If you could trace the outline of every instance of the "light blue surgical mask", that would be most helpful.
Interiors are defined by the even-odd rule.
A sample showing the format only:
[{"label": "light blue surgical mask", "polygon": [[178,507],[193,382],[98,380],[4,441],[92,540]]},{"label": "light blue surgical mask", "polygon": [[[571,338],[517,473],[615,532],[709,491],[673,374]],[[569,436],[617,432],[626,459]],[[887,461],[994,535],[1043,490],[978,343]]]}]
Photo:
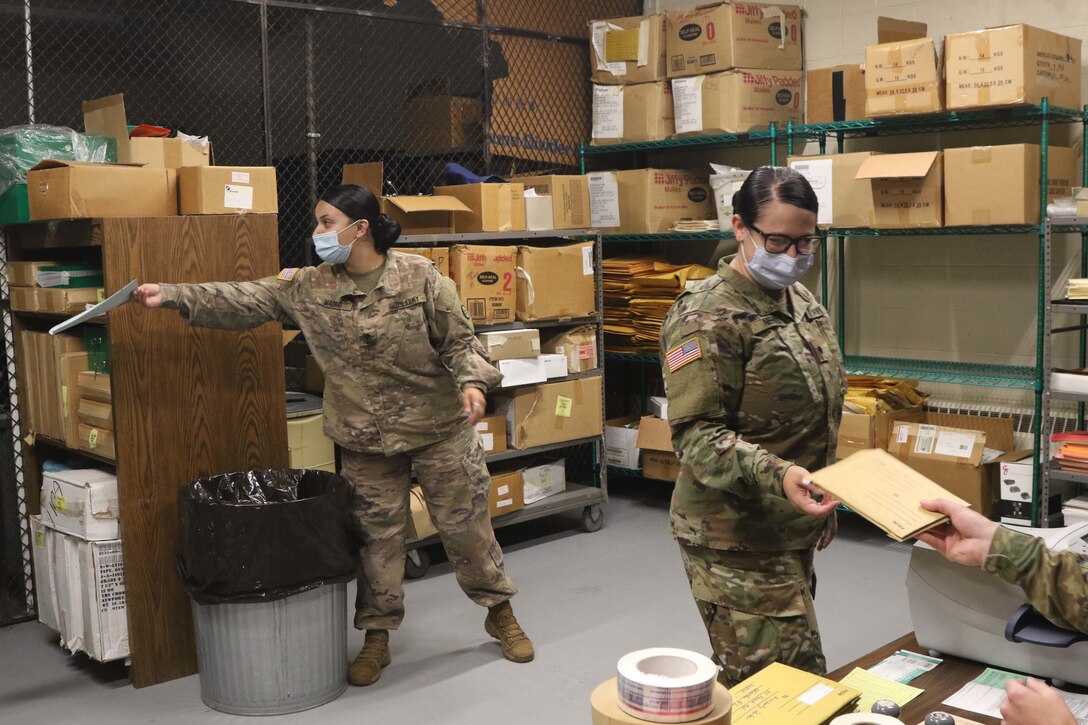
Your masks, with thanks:
[{"label": "light blue surgical mask", "polygon": [[777,290],[784,289],[799,281],[802,276],[812,267],[814,255],[800,255],[793,257],[786,253],[771,254],[757,245],[752,260],[748,261],[744,251],[744,244],[740,243],[740,252],[751,278],[758,284],[766,289]]},{"label": "light blue surgical mask", "polygon": [[351,223],[339,231],[330,231],[316,234],[312,237],[316,252],[323,261],[333,264],[344,264],[349,257],[353,247],[354,241],[347,245],[340,244],[339,235],[344,231],[359,223],[360,220]]}]

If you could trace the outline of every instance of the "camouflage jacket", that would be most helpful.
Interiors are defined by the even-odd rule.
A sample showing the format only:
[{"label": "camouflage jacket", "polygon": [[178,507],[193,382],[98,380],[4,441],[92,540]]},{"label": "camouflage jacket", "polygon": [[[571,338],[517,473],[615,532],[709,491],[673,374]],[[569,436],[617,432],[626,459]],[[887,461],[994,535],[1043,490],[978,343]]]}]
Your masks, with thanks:
[{"label": "camouflage jacket", "polygon": [[1032,606],[1054,623],[1067,629],[1088,633],[1088,558],[1071,551],[1051,552],[1042,539],[999,526],[987,557],[982,566],[984,570],[998,575],[1001,579],[1023,588]]},{"label": "camouflage jacket", "polygon": [[502,375],[489,362],[451,280],[441,275],[433,263],[419,256],[391,251],[378,285],[370,295],[360,293],[341,264],[283,270],[279,276],[250,282],[162,285],[164,307],[179,309],[184,319],[192,325],[238,330],[247,329],[272,321],[296,324],[302,330],[313,356],[325,375],[324,432],[341,446],[357,452],[392,455],[443,440],[465,425],[459,391],[467,385],[486,391],[500,381]]},{"label": "camouflage jacket", "polygon": [[815,544],[826,521],[796,513],[782,492],[782,477],[792,463],[813,471],[834,461],[837,433],[846,386],[845,370],[827,312],[801,284],[792,285],[777,301],[722,260],[716,275],[691,285],[672,307],[661,330],[661,357],[674,447],[682,465],[672,500],[671,531],[680,542],[717,549],[768,551],[802,549]]}]

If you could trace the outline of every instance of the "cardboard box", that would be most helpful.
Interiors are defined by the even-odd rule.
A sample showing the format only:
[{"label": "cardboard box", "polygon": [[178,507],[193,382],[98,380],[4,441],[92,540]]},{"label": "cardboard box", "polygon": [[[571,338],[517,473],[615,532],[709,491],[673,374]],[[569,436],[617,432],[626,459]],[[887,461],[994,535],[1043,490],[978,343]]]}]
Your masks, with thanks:
[{"label": "cardboard box", "polygon": [[403,120],[404,136],[402,150],[410,152],[437,151],[479,146],[483,139],[482,105],[480,99],[447,95],[428,96],[422,95],[410,99],[405,103]]},{"label": "cardboard box", "polygon": [[865,108],[866,97],[864,67],[860,65],[849,64],[806,71],[805,85],[806,91],[805,124],[815,124],[864,119],[866,115]]},{"label": "cardboard box", "polygon": [[506,421],[504,415],[494,415],[486,416],[476,423],[475,428],[480,437],[483,448],[486,454],[494,454],[503,452],[507,450]]},{"label": "cardboard box", "polygon": [[427,234],[442,234],[453,233],[455,228],[454,213],[466,212],[470,209],[457,199],[449,196],[392,196],[382,198],[382,212],[400,224],[402,235]]},{"label": "cardboard box", "polygon": [[691,135],[741,132],[767,128],[772,121],[783,128],[790,121],[800,125],[803,119],[801,103],[802,97],[803,73],[799,71],[785,71],[738,69],[717,73],[672,80],[676,135]]},{"label": "cardboard box", "polygon": [[122,163],[141,164],[151,168],[180,168],[186,166],[206,166],[210,164],[211,144],[201,144],[176,138],[152,138],[142,137],[130,138],[123,94],[116,94],[108,97],[83,102],[84,125],[88,134],[113,138],[117,148],[117,160]]},{"label": "cardboard box", "polygon": [[528,468],[522,470],[524,504],[527,505],[562,492],[566,489],[565,458],[556,462]]},{"label": "cardboard box", "polygon": [[565,354],[543,354],[540,357],[544,365],[547,379],[551,379],[565,377],[569,374],[567,367],[567,358]]},{"label": "cardboard box", "polygon": [[1079,110],[1081,106],[1081,39],[1069,37],[1027,25],[1020,24],[966,33],[951,34],[945,37],[946,76],[948,108],[952,110],[978,107],[1023,104],[1039,104],[1043,97],[1048,97],[1050,106]]},{"label": "cardboard box", "polygon": [[682,218],[713,219],[716,215],[709,183],[709,173],[701,170],[663,169],[646,168],[615,172],[619,201],[619,226],[614,233],[627,234],[648,234],[668,232],[676,221]]},{"label": "cardboard box", "polygon": [[866,46],[865,59],[866,117],[876,117],[935,112],[943,110],[942,95],[942,82],[934,42],[931,38],[920,38],[911,40]]},{"label": "cardboard box", "polygon": [[91,371],[79,372],[77,377],[79,397],[102,402],[112,403],[110,375]]},{"label": "cardboard box", "polygon": [[407,524],[407,535],[409,539],[416,541],[429,537],[438,533],[430,517],[422,490],[419,486],[411,488],[409,494],[410,514]]},{"label": "cardboard box", "polygon": [[538,329],[527,329],[525,330],[513,330],[497,332],[482,332],[477,335],[489,358],[493,362],[509,359],[528,358],[535,358],[541,354],[541,345]]},{"label": "cardboard box", "polygon": [[205,214],[278,213],[278,197],[275,167],[242,167],[208,166],[204,167],[185,167],[178,171],[181,215]]},{"label": "cardboard box", "polygon": [[398,245],[396,248],[396,252],[415,254],[431,260],[436,266],[441,274],[448,277],[449,275],[449,247],[402,247]]},{"label": "cardboard box", "polygon": [[525,230],[524,185],[515,183],[480,183],[462,185],[435,187],[434,192],[435,196],[449,196],[457,198],[467,206],[469,211],[459,211],[454,213],[455,232],[503,232]]},{"label": "cardboard box", "polygon": [[93,305],[103,300],[103,289],[87,288],[74,288],[70,289],[58,288],[38,288],[35,297],[38,311],[67,314],[75,314],[84,311],[88,305]]},{"label": "cardboard box", "polygon": [[807,156],[792,156],[788,158],[787,165],[798,171],[807,179],[815,192],[819,202],[818,225],[840,228],[874,227],[874,208],[873,183],[871,179],[857,179],[857,173],[863,163],[875,153],[861,152]]},{"label": "cardboard box", "polygon": [[998,506],[999,494],[996,467],[1005,459],[1004,455],[988,465],[981,463],[984,448],[1009,452],[1013,447],[1012,423],[1010,419],[960,415],[927,413],[923,423],[901,422],[893,424],[888,450],[919,472],[971,504],[972,508],[989,517],[995,516]]},{"label": "cardboard box", "polygon": [[491,486],[489,492],[489,511],[491,518],[510,513],[524,508],[525,503],[524,494],[524,482],[521,470],[505,473],[496,473],[491,476]]},{"label": "cardboard box", "polygon": [[[997,485],[1000,492],[999,510],[1001,523],[1023,526],[1032,526],[1033,477],[1031,451],[1018,451],[1005,457],[996,467]],[[1042,514],[1049,519],[1062,512],[1062,493],[1052,493]]]},{"label": "cardboard box", "polygon": [[58,262],[52,261],[8,261],[6,269],[8,284],[13,287],[37,287],[37,273],[45,268],[56,266]]},{"label": "cardboard box", "polygon": [[56,591],[51,563],[54,556],[57,534],[43,524],[39,515],[31,515],[29,519],[34,573],[35,599],[38,613],[38,621],[55,631],[60,629]]},{"label": "cardboard box", "polygon": [[[64,444],[73,450],[79,447],[79,432],[78,428],[80,421],[79,408],[83,401],[78,396],[78,375],[89,369],[89,356],[85,351],[60,354],[57,365],[58,377],[55,383],[58,388],[57,394],[61,402],[61,413]],[[94,405],[105,406],[110,412],[110,425],[103,426],[112,430],[112,405],[91,400]]]},{"label": "cardboard box", "polygon": [[593,85],[591,131],[591,146],[663,140],[675,135],[675,110],[670,82],[666,81],[622,86]]},{"label": "cardboard box", "polygon": [[62,334],[54,336],[44,333],[24,330],[21,334],[20,356],[22,361],[19,371],[28,400],[24,401],[23,412],[27,414],[28,432],[44,436],[60,442],[66,442],[66,431],[64,409],[65,398],[62,386],[61,363],[64,354],[84,352],[82,337]]},{"label": "cardboard box", "polygon": [[177,173],[174,169],[158,169],[124,165],[55,160],[43,160],[28,172],[28,189],[31,220],[110,217],[174,216],[178,214]]},{"label": "cardboard box", "polygon": [[543,384],[496,394],[496,411],[506,416],[508,444],[511,448],[522,449],[600,435],[602,431],[602,384],[599,375],[582,379]]},{"label": "cardboard box", "polygon": [[551,201],[551,226],[543,228],[554,229],[585,229],[591,227],[588,185],[585,175],[546,175],[509,178],[510,183],[518,183],[523,185],[525,190],[535,190],[537,194],[550,196]]},{"label": "cardboard box", "polygon": [[78,428],[79,438],[79,450],[97,455],[112,461],[116,459],[115,437],[112,431],[85,425],[81,423]]},{"label": "cardboard box", "polygon": [[9,287],[10,306],[13,311],[33,312],[40,311],[37,294],[40,288],[32,287],[13,287]]},{"label": "cardboard box", "polygon": [[114,431],[113,408],[110,404],[79,398],[74,417],[77,422],[93,427]]},{"label": "cardboard box", "polygon": [[516,303],[515,273],[517,248],[512,246],[453,245],[450,250],[450,275],[456,284],[460,296],[468,311],[469,316],[475,324],[489,324],[513,322]]},{"label": "cardboard box", "polygon": [[42,522],[51,528],[89,541],[94,540],[101,541],[119,538],[119,512],[117,479],[115,475],[98,469],[79,469],[53,472],[43,471],[40,497]]},{"label": "cardboard box", "polygon": [[642,451],[642,465],[643,475],[647,478],[662,480],[675,481],[679,475],[680,463],[674,451],[671,440],[672,432],[668,421],[651,416],[644,416],[640,421],[636,444]]},{"label": "cardboard box", "polygon": [[716,72],[736,68],[752,68],[798,70],[802,69],[802,27],[801,8],[794,5],[769,5],[745,2],[730,2],[683,11],[666,13],[666,53],[668,57],[668,74],[670,78]]},{"label": "cardboard box", "polygon": [[[944,223],[948,226],[971,225],[1014,225],[1039,223],[1041,146],[1034,144],[1014,144],[1010,145],[944,149]],[[1051,145],[1048,150],[1048,198],[1071,196],[1078,169],[1075,149]]]},{"label": "cardboard box", "polygon": [[887,449],[893,425],[898,422],[922,422],[926,419],[922,406],[911,406],[903,409],[870,415],[843,411],[839,428],[837,442],[837,458],[842,459],[860,450],[876,448]]},{"label": "cardboard box", "polygon": [[602,84],[635,84],[664,80],[667,74],[666,59],[665,16],[655,15],[594,20],[590,24],[590,55],[591,81]]},{"label": "cardboard box", "polygon": [[879,228],[907,228],[938,227],[943,226],[942,153],[936,151],[902,154],[876,154],[864,160],[858,170],[856,179],[872,179],[873,209],[873,226]]},{"label": "cardboard box", "polygon": [[596,311],[596,287],[594,247],[592,243],[587,242],[557,247],[517,246],[517,277],[516,316],[519,321],[530,321],[579,318],[593,315]]},{"label": "cardboard box", "polygon": [[564,354],[567,358],[567,366],[568,374],[586,372],[597,368],[597,329],[590,325],[583,325],[554,335],[541,343],[541,351],[545,354]]},{"label": "cardboard box", "polygon": [[605,421],[604,435],[605,439],[605,457],[607,465],[628,469],[637,469],[639,464],[639,449],[637,444],[639,416],[630,416]]},{"label": "cardboard box", "polygon": [[546,368],[543,360],[538,356],[531,358],[505,359],[496,362],[496,366],[503,376],[499,387],[506,388],[545,382],[547,378]]},{"label": "cardboard box", "polygon": [[342,170],[342,176],[341,183],[358,185],[368,189],[377,197],[383,197],[384,163],[380,161],[356,164],[345,164]]}]

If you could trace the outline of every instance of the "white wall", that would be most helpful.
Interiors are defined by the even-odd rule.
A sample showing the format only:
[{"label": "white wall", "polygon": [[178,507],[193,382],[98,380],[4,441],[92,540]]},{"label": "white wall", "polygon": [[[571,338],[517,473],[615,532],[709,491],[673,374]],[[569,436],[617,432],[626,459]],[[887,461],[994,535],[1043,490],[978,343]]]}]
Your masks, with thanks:
[{"label": "white wall", "polygon": [[[1030,237],[931,237],[849,240],[847,248],[847,347],[848,353],[907,358],[932,358],[1023,365],[1034,365],[1037,239]],[[806,69],[863,62],[865,45],[876,42],[876,18],[881,15],[927,23],[932,37],[1022,21],[1088,41],[1088,0],[897,0],[799,0],[805,11],[805,47]],[[966,132],[850,143],[847,150],[876,149],[893,152],[992,143],[1038,141],[1038,129],[1017,129],[994,132]],[[1031,394],[978,388],[946,388],[927,386],[937,395],[958,400],[1030,406]],[[1058,282],[1074,268],[1080,237],[1056,240],[1053,269]],[[708,0],[646,0],[646,12],[691,8]],[[1058,337],[1055,364],[1073,364],[1073,334]],[[1052,142],[1081,147],[1080,127],[1061,128]],[[740,164],[751,152],[703,152],[704,156]],[[1055,325],[1076,324],[1077,318],[1055,318]],[[1088,92],[1087,72],[1083,82]]]}]

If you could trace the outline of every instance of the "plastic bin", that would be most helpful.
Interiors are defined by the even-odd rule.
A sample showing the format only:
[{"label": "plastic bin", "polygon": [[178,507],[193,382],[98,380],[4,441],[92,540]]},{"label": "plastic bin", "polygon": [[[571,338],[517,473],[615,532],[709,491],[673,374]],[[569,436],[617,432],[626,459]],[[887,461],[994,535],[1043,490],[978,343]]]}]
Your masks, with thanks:
[{"label": "plastic bin", "polygon": [[179,491],[180,540],[178,569],[192,602],[202,701],[211,708],[228,713],[246,715],[288,714],[315,707],[337,698],[346,688],[346,583],[357,573],[357,551],[350,527],[351,486],[336,474],[321,471],[277,470],[227,474],[197,481]]}]

